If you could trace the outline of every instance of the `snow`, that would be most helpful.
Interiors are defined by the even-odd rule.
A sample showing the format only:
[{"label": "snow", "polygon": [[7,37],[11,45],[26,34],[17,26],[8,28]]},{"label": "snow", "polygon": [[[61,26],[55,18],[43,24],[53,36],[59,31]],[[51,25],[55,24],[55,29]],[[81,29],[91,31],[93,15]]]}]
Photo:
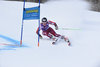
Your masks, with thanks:
[{"label": "snow", "polygon": [[[51,20],[56,22],[58,24],[59,28],[77,28],[81,30],[60,30],[62,29],[56,30],[56,32],[69,37],[70,40],[72,44],[73,45],[69,47],[66,42],[60,42],[60,43],[56,45],[51,45],[52,41],[48,39],[45,35],[43,40],[40,40],[40,47],[37,46],[38,38],[37,40],[36,30],[38,26],[38,21],[36,20],[32,20],[24,21],[24,28],[23,41],[23,45],[22,47],[14,46],[8,46],[0,45],[0,67],[100,67],[100,40],[100,23],[99,16],[100,18],[100,13],[98,12],[89,11],[89,5],[87,2],[80,0],[65,0],[59,1],[55,0],[54,2],[53,0],[41,5],[41,18],[45,16],[46,17]],[[11,45],[18,44],[19,44],[20,38],[22,18],[22,13],[23,3],[21,2],[4,1],[0,1],[0,43],[13,44]],[[34,3],[30,3],[28,1],[26,7],[32,7],[37,5],[39,4]],[[53,28],[55,27],[53,26],[52,26]]]}]

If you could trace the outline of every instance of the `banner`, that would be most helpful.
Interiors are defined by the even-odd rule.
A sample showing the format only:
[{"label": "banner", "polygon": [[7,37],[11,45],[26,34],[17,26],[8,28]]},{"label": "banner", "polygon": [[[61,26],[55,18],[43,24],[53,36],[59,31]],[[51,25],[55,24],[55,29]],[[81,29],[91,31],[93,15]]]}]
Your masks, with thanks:
[{"label": "banner", "polygon": [[27,20],[36,19],[40,19],[40,7],[38,6],[39,7],[28,8],[24,8],[23,15],[23,20]]}]

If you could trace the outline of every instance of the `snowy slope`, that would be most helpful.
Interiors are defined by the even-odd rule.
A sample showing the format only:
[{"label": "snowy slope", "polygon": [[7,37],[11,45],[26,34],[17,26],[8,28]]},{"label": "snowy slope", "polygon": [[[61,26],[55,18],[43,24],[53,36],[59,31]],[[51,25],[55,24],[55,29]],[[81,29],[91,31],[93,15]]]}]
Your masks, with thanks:
[{"label": "snowy slope", "polygon": [[[53,42],[45,37],[44,36],[44,40],[40,40],[40,46],[38,49],[37,44],[37,37],[36,33],[35,33],[38,26],[37,20],[35,20],[25,21],[24,24],[23,47],[7,46],[0,45],[0,67],[100,67],[100,52],[99,54],[100,48],[100,41],[99,43],[100,37],[100,30],[99,32],[100,27],[100,23],[99,16],[100,18],[100,13],[89,11],[88,10],[89,6],[86,2],[78,0],[64,0],[60,1],[50,1],[44,4],[41,4],[41,18],[45,16],[46,17],[51,20],[56,22],[58,24],[59,28],[64,28],[62,27],[69,28],[77,28],[82,30],[57,30],[56,32],[61,34],[64,35],[68,36],[72,43],[72,46],[70,47],[67,46],[67,43],[64,42],[54,46],[50,43]],[[0,43],[19,44],[20,39],[20,35],[22,15],[22,10],[23,4],[22,2],[0,1]],[[27,5],[26,7],[36,6],[38,4],[32,3],[27,3]]]}]

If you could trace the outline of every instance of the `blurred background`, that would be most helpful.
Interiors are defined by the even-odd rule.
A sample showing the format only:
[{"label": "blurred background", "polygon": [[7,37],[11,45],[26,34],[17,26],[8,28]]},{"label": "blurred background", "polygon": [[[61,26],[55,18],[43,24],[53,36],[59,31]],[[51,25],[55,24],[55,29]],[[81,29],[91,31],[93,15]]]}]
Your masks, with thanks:
[{"label": "blurred background", "polygon": [[100,12],[100,0],[85,0],[89,2],[91,6],[91,10]]},{"label": "blurred background", "polygon": [[[85,1],[87,1],[89,4],[90,2],[91,8],[90,10],[100,12],[100,0],[82,0]],[[40,1],[38,0],[26,0],[28,2],[34,2],[38,3]],[[43,3],[45,3],[50,0],[40,0],[42,4]],[[24,1],[24,0],[7,0],[9,1]],[[4,0],[6,1],[8,1],[6,0]],[[3,0],[0,0],[1,1]],[[52,0],[52,1],[53,1],[54,0]],[[58,0],[58,1],[59,1],[60,0]],[[69,1],[70,1],[71,0],[69,0]]]},{"label": "blurred background", "polygon": [[[26,0],[25,1],[30,2],[37,2],[38,4],[39,0]],[[25,0],[4,0],[5,1],[23,1]],[[44,3],[48,1],[49,0],[40,0],[41,3]]]}]

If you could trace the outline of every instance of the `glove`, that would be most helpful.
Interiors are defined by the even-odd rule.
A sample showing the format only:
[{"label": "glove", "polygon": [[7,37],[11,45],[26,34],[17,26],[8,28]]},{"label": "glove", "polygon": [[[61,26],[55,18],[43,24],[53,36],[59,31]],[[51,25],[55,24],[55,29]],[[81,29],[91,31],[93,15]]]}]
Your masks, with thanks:
[{"label": "glove", "polygon": [[39,36],[41,40],[43,38],[40,34]]},{"label": "glove", "polygon": [[55,26],[55,29],[58,30],[58,26]]}]

